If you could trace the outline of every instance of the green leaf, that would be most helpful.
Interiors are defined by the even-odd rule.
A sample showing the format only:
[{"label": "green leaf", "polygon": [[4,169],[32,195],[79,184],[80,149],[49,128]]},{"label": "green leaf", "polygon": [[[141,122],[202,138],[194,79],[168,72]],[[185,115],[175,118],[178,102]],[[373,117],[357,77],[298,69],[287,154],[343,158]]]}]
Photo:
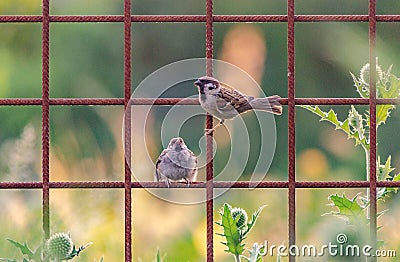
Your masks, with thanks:
[{"label": "green leaf", "polygon": [[93,244],[94,243],[90,242],[86,244],[81,246],[77,249],[76,248],[74,244],[73,249],[70,255],[66,258],[65,259],[65,260],[69,260],[74,258],[75,256],[79,256],[80,253],[87,248]]},{"label": "green leaf", "polygon": [[[398,189],[398,187],[387,187],[386,189],[388,193],[397,193]],[[400,173],[399,174],[392,176],[394,177],[390,180],[393,181],[400,181]]]},{"label": "green leaf", "polygon": [[29,248],[27,245],[26,241],[23,245],[16,241],[9,239],[6,240],[8,241],[20,250],[23,255],[27,255],[29,259],[35,259],[34,254]]},{"label": "green leaf", "polygon": [[255,224],[261,212],[266,206],[267,205],[262,205],[264,206],[261,206],[258,210],[253,213],[250,221],[247,225],[247,227],[245,231],[243,233],[243,237],[244,237],[248,234]]},{"label": "green leaf", "polygon": [[364,139],[365,137],[364,120],[361,114],[358,113],[358,112],[352,104],[349,112],[348,117],[347,119],[350,127],[350,130],[351,134],[355,135],[355,133],[358,133],[358,136],[360,140]]},{"label": "green leaf", "polygon": [[334,109],[330,109],[327,115],[327,120],[336,125],[336,126],[340,126],[341,124],[341,122],[340,124],[337,118],[337,114],[332,110]]},{"label": "green leaf", "polygon": [[[387,75],[388,80],[387,83],[378,83],[377,86],[378,97],[381,98],[396,98],[399,96],[400,90],[400,79],[398,79],[395,75],[391,74],[390,73],[390,68],[388,71],[388,77]],[[378,126],[385,123],[387,119],[390,115],[391,110],[392,110],[396,107],[393,105],[377,105],[376,114],[376,120],[377,126]]]},{"label": "green leaf", "polygon": [[386,122],[386,121],[390,115],[390,111],[396,107],[393,105],[377,105],[376,112],[376,119],[377,127],[382,124],[385,124]]},{"label": "green leaf", "polygon": [[388,81],[385,83],[379,83],[377,84],[377,88],[379,91],[379,98],[396,98],[399,96],[400,92],[400,79],[398,78],[394,75],[389,73],[391,75],[388,75]]},{"label": "green leaf", "polygon": [[162,261],[159,249],[158,248],[156,255],[156,262],[162,262]]},{"label": "green leaf", "polygon": [[332,110],[334,109],[330,109],[329,112],[325,112],[322,110],[317,106],[305,105],[300,106],[312,112],[317,115],[321,117],[320,121],[327,121],[335,125],[336,129],[343,129],[347,134],[349,129],[348,127],[348,123],[346,122],[343,123],[341,122],[337,119],[337,114]]},{"label": "green leaf", "polygon": [[342,124],[341,126],[340,126],[342,130],[348,134],[349,132],[350,134],[350,129],[348,119],[346,119]]},{"label": "green leaf", "polygon": [[157,250],[156,260],[157,262],[161,262],[161,256],[159,250]]},{"label": "green leaf", "polygon": [[[380,156],[378,156],[377,165],[377,180],[380,181],[394,181],[400,179],[397,175],[393,176],[392,177],[391,172],[396,169],[391,167],[391,158],[390,154],[385,162],[385,164],[381,164],[380,161]],[[381,188],[377,189],[377,199],[379,200],[383,200],[387,197],[392,193],[397,193],[397,188],[387,187],[383,187],[385,188]]]},{"label": "green leaf", "polygon": [[227,242],[222,244],[227,245],[228,249],[224,251],[226,251],[235,255],[240,255],[243,253],[244,249],[244,244],[241,243],[243,239],[239,229],[237,228],[236,223],[237,221],[234,220],[231,213],[231,207],[226,202],[223,207],[223,211],[219,211],[222,217],[221,223],[224,230],[224,235],[227,241]]},{"label": "green leaf", "polygon": [[[349,138],[355,139],[356,145],[357,145],[361,144],[365,149],[369,149],[369,144],[364,133],[366,132],[355,132],[351,130],[350,125],[349,119],[347,119],[343,122],[339,121],[337,117],[337,114],[332,110],[334,109],[330,109],[329,112],[325,112],[322,110],[317,106],[306,105],[302,105],[301,107],[308,110],[313,113],[319,116],[320,117],[320,121],[327,121],[334,125],[336,130],[337,129],[344,131],[347,134],[349,139],[351,139]],[[364,122],[367,120],[361,120],[360,123]],[[354,109],[357,114],[359,115],[357,111]]]},{"label": "green leaf", "polygon": [[351,224],[358,226],[358,225],[365,226],[369,220],[366,219],[364,211],[365,207],[360,206],[357,200],[358,194],[351,200],[343,194],[341,196],[334,194],[329,197],[329,200],[332,201],[332,206],[337,207],[339,211],[332,211],[324,215],[333,215],[338,216],[344,219]]},{"label": "green leaf", "polygon": [[19,262],[15,259],[1,258],[0,257],[0,261],[7,262]]},{"label": "green leaf", "polygon": [[369,98],[369,88],[363,84],[363,82],[356,77],[355,76],[354,74],[350,72],[351,75],[353,79],[354,85],[356,87],[357,91],[362,98]]},{"label": "green leaf", "polygon": [[380,162],[380,158],[378,155],[377,172],[377,179],[380,181],[387,180],[391,180],[392,178],[390,175],[390,173],[396,168],[392,168],[391,165],[391,156],[389,155],[383,166]]}]

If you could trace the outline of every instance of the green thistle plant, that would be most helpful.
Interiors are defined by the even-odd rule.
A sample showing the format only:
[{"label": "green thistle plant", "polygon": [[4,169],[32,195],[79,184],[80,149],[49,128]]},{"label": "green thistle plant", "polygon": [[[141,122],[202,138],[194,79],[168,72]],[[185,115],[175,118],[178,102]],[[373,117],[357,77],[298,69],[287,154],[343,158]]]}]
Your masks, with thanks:
[{"label": "green thistle plant", "polygon": [[[45,243],[43,249],[40,247],[33,251],[28,247],[27,243],[22,244],[16,241],[9,239],[7,239],[10,243],[20,250],[23,256],[23,262],[33,261],[38,262],[58,262],[70,260],[79,255],[81,252],[92,244],[91,242],[76,249],[69,235],[65,233],[54,233]],[[0,261],[7,262],[19,262],[15,259],[4,258],[0,258]],[[102,257],[100,261],[104,261]]]},{"label": "green thistle plant", "polygon": [[223,228],[223,234],[218,234],[226,238],[226,242],[221,243],[228,248],[225,251],[232,254],[235,258],[235,262],[240,262],[240,259],[243,258],[247,261],[254,262],[258,262],[262,261],[262,257],[266,255],[264,251],[266,244],[265,245],[254,243],[252,248],[247,250],[251,257],[247,257],[243,255],[244,251],[246,250],[243,241],[254,226],[262,210],[265,206],[260,207],[257,211],[253,213],[250,222],[248,222],[248,217],[246,212],[244,209],[236,207],[237,208],[232,208],[229,204],[225,203],[221,211],[219,212],[221,216],[221,222],[217,222],[215,223]]},{"label": "green thistle plant", "polygon": [[[369,179],[369,156],[370,143],[369,139],[370,127],[370,112],[366,111],[364,114],[360,114],[352,105],[347,117],[344,121],[340,121],[332,108],[327,112],[322,110],[317,106],[304,105],[302,107],[310,111],[320,117],[320,121],[327,121],[334,125],[336,130],[340,130],[346,133],[349,139],[355,139],[355,146],[361,145],[365,152],[366,164],[366,179]],[[335,210],[326,214],[338,216],[342,218],[348,223],[359,228],[360,230],[364,230],[369,221],[367,209],[370,203],[368,196],[363,196],[359,193],[351,199],[344,195],[333,194],[329,198]],[[384,72],[376,59],[376,98],[395,98],[399,97],[400,91],[400,79],[391,73],[392,65]],[[357,91],[362,98],[369,98],[369,88],[370,66],[371,65],[367,64],[362,67],[358,79],[354,74],[350,73]],[[386,180],[387,181],[400,181],[400,174],[391,174],[395,170],[391,166],[391,156],[388,157],[385,163],[381,163],[380,157],[378,155],[376,173],[378,181]],[[391,111],[396,107],[393,105],[377,105],[376,110],[376,128],[385,123],[390,116]],[[397,188],[379,188],[377,191],[377,200],[383,200],[392,194],[397,192]],[[382,211],[376,215],[379,216],[384,213]]]},{"label": "green thistle plant", "polygon": [[245,210],[241,208],[232,208],[231,210],[232,216],[235,221],[237,221],[236,224],[237,228],[242,229],[246,226],[247,222],[248,219],[247,214]]},{"label": "green thistle plant", "polygon": [[161,256],[160,251],[158,248],[157,251],[154,262],[161,262],[166,261],[166,256],[164,253],[164,256]]},{"label": "green thistle plant", "polygon": [[[359,76],[359,81],[363,84],[364,88],[364,91],[369,92],[369,91],[366,87],[370,86],[369,85],[370,75],[370,64],[368,63],[361,68]],[[376,78],[378,82],[382,80],[383,80],[384,74],[381,68],[378,63],[378,59],[376,57]],[[354,76],[353,77],[354,79]]]},{"label": "green thistle plant", "polygon": [[72,240],[68,234],[64,233],[56,233],[51,236],[46,242],[45,249],[45,253],[49,255],[49,256],[57,261],[65,260],[69,257],[73,250],[73,244]]}]

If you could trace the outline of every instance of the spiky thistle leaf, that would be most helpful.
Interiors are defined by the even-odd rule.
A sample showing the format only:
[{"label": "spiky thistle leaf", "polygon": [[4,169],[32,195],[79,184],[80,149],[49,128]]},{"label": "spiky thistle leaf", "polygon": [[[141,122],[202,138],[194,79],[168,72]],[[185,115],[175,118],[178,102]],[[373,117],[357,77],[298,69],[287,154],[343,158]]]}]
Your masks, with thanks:
[{"label": "spiky thistle leaf", "polygon": [[244,249],[244,244],[241,243],[243,239],[240,231],[237,227],[237,223],[240,218],[239,216],[235,219],[234,219],[231,212],[231,206],[226,203],[225,203],[223,207],[222,211],[220,211],[221,217],[222,219],[220,224],[223,228],[224,232],[223,235],[226,239],[226,243],[221,243],[228,247],[228,249],[224,251],[231,253],[235,255],[240,255],[243,253]]},{"label": "spiky thistle leaf", "polygon": [[7,239],[7,241],[8,241],[16,247],[21,251],[22,255],[26,255],[29,259],[29,260],[33,260],[38,259],[38,257],[37,252],[34,253],[28,246],[26,242],[23,244],[20,243],[11,239]]},{"label": "spiky thistle leaf", "polygon": [[254,226],[261,212],[266,206],[267,205],[262,205],[264,206],[261,206],[258,210],[253,213],[250,221],[247,225],[247,227],[246,229],[243,233],[243,237],[245,237],[250,231]]},{"label": "spiky thistle leaf", "polygon": [[366,207],[362,207],[357,201],[359,194],[358,194],[352,199],[347,198],[344,193],[341,196],[337,194],[329,196],[329,200],[332,202],[332,206],[337,207],[339,211],[332,211],[323,215],[334,215],[339,217],[351,224],[357,226],[361,225],[364,226],[368,223],[368,221],[365,216],[364,211]]},{"label": "spiky thistle leaf", "polygon": [[[357,145],[361,145],[366,149],[370,148],[369,147],[369,143],[364,134],[366,132],[361,132],[361,136],[359,132],[353,132],[350,127],[349,119],[347,119],[343,122],[338,120],[337,115],[333,110],[334,109],[331,109],[327,112],[326,112],[322,110],[317,106],[305,105],[300,106],[319,116],[320,117],[320,121],[325,121],[329,122],[335,126],[335,129],[344,131],[348,136],[349,139],[355,139],[355,144]],[[367,121],[365,120],[361,120],[361,123]]]},{"label": "spiky thistle leaf", "polygon": [[[377,91],[379,94],[378,98],[397,98],[399,97],[400,89],[400,79],[393,75],[390,75],[390,77],[387,84],[377,84]],[[376,114],[376,120],[377,126],[384,124],[390,115],[390,112],[396,107],[393,105],[377,105]]]}]

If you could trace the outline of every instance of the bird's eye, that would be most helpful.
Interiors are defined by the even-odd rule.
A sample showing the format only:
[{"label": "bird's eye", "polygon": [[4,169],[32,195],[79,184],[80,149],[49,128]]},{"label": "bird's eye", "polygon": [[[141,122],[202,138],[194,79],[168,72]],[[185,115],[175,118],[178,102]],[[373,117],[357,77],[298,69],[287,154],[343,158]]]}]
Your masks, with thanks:
[{"label": "bird's eye", "polygon": [[214,90],[216,87],[214,84],[210,83],[206,85],[209,90]]}]

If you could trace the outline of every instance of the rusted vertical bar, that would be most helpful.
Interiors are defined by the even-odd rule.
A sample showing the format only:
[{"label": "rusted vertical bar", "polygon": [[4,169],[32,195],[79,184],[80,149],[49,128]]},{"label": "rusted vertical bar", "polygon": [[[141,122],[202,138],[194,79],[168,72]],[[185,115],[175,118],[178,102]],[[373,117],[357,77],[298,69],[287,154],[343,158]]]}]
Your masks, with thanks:
[{"label": "rusted vertical bar", "polygon": [[[207,182],[206,189],[206,194],[207,200],[206,204],[207,226],[207,261],[210,262],[214,261],[213,246],[213,171],[213,134],[211,134],[206,136],[206,159],[207,163],[206,168],[206,178]],[[206,0],[206,67],[206,73],[209,77],[213,75],[213,66],[212,62],[213,54],[213,0]],[[206,129],[211,129],[213,126],[213,117],[207,113],[206,120]]]},{"label": "rusted vertical bar", "polygon": [[124,117],[124,131],[125,165],[125,184],[124,182],[125,195],[125,262],[132,262],[132,203],[131,180],[131,171],[130,167],[131,161],[131,108],[127,109],[131,94],[131,0],[124,0],[124,105],[126,111]]},{"label": "rusted vertical bar", "polygon": [[42,190],[43,216],[43,224],[44,238],[48,240],[50,232],[49,211],[49,120],[50,115],[49,108],[49,46],[50,38],[49,40],[50,29],[49,6],[49,0],[43,0],[42,5],[42,14],[43,18],[42,23],[42,176],[43,186]]},{"label": "rusted vertical bar", "polygon": [[[369,99],[370,121],[370,144],[369,173],[370,186],[369,190],[370,206],[369,212],[370,220],[370,242],[372,247],[376,250],[377,228],[377,218],[376,216],[377,212],[376,189],[377,189],[376,180],[376,141],[376,97],[376,58],[375,51],[376,29],[376,0],[369,0],[369,52],[370,74],[370,95]],[[371,257],[369,261],[376,261],[376,257]]]},{"label": "rusted vertical bar", "polygon": [[[288,220],[289,246],[293,245],[295,244],[296,232],[295,222],[296,218],[295,197],[295,156],[296,152],[295,135],[295,44],[295,20],[294,16],[295,12],[295,7],[294,0],[288,0],[287,4],[288,4],[287,10],[288,14],[287,36],[288,60]],[[289,256],[289,261],[295,261],[295,256]]]}]

